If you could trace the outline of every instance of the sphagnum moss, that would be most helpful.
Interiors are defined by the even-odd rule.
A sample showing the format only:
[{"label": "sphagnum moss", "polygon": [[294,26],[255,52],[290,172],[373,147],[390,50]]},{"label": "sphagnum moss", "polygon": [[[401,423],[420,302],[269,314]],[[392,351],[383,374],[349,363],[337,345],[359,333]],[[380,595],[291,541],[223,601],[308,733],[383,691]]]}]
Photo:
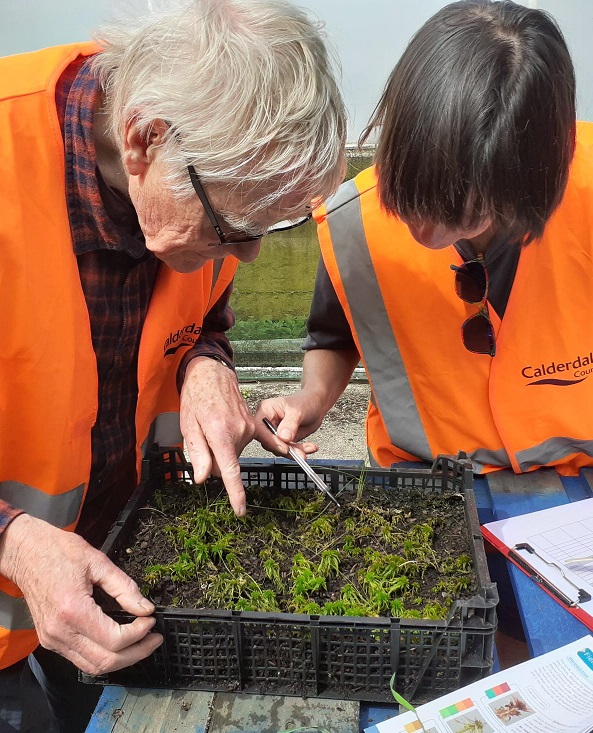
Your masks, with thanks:
[{"label": "sphagnum moss", "polygon": [[139,511],[139,525],[121,566],[139,583],[143,592],[159,605],[355,616],[387,616],[438,619],[446,617],[454,598],[468,598],[476,586],[469,549],[462,497],[458,494],[427,494],[414,489],[386,490],[360,486],[340,496],[341,509],[328,505],[321,493],[300,490],[281,491],[252,487],[248,489],[248,516],[236,518],[220,485],[205,487],[177,484],[165,486],[152,497],[151,506]]}]

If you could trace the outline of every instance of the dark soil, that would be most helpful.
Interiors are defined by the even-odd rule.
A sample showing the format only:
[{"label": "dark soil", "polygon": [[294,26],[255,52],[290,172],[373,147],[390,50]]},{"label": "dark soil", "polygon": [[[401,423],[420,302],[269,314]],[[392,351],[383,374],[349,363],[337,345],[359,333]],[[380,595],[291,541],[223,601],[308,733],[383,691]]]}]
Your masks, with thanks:
[{"label": "dark soil", "polygon": [[469,598],[476,589],[462,495],[456,494],[435,494],[406,489],[388,490],[365,486],[358,499],[356,490],[342,492],[339,510],[318,492],[266,490],[256,486],[248,489],[249,514],[244,520],[235,518],[220,482],[212,481],[207,488],[182,484],[166,486],[154,496],[150,505],[139,510],[137,529],[119,563],[156,605],[189,608],[209,608],[330,614],[337,615],[445,618],[455,598]]}]

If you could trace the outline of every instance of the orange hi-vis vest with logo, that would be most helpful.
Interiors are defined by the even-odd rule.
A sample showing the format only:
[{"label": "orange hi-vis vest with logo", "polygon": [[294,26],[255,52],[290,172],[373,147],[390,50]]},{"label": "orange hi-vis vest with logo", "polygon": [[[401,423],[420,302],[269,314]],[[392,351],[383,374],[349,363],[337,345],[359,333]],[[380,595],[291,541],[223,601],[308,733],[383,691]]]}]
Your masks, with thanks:
[{"label": "orange hi-vis vest with logo", "polygon": [[316,211],[319,238],[326,268],[347,318],[372,388],[365,433],[372,460],[384,467],[403,460],[433,460],[436,455],[467,451],[477,473],[511,467],[517,474],[553,465],[561,475],[576,475],[580,467],[593,465],[593,124],[579,122],[577,148],[564,198],[548,223],[543,237],[523,248],[502,322],[491,307],[489,311],[496,334],[496,356],[472,354],[462,344],[460,327],[479,307],[465,303],[456,295],[451,264],[460,265],[463,261],[453,245],[434,252],[415,242],[404,223],[382,210],[377,193],[375,169],[369,168],[341,186],[336,195]]},{"label": "orange hi-vis vest with logo", "polygon": [[[66,203],[64,150],[55,101],[55,86],[61,74],[79,55],[88,56],[100,50],[93,43],[58,47],[0,59],[0,311],[2,315],[0,358],[0,498],[63,529],[74,530],[86,493],[91,465],[91,431],[97,416],[97,365],[92,345],[89,318],[73,248]],[[190,274],[178,274],[161,263],[142,334],[138,362],[138,396],[136,420],[138,470],[144,445],[180,443],[179,397],[175,379],[182,354],[198,339],[204,316],[231,282],[238,262],[231,257]],[[4,668],[27,656],[38,644],[30,614],[18,587],[0,576],[0,668]]]}]

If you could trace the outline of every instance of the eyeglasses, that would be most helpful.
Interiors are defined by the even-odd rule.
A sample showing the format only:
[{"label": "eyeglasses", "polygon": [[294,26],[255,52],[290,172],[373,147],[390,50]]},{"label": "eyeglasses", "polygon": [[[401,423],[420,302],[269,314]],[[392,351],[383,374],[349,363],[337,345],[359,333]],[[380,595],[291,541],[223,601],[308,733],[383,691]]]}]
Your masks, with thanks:
[{"label": "eyeglasses", "polygon": [[193,165],[189,165],[188,170],[193,187],[204,208],[209,220],[219,239],[219,243],[213,243],[213,246],[240,244],[257,241],[266,235],[289,230],[302,225],[311,220],[312,214],[292,220],[287,220],[281,221],[269,228],[264,232],[254,235],[244,231],[236,231],[224,232],[219,218],[216,214],[208,199],[199,177]]},{"label": "eyeglasses", "polygon": [[488,312],[487,301],[489,281],[487,271],[482,256],[469,261],[460,266],[450,265],[451,269],[455,271],[455,285],[456,293],[461,300],[470,304],[479,305],[479,311],[464,322],[461,328],[463,342],[466,349],[472,353],[487,354],[494,358],[496,350],[494,330]]}]

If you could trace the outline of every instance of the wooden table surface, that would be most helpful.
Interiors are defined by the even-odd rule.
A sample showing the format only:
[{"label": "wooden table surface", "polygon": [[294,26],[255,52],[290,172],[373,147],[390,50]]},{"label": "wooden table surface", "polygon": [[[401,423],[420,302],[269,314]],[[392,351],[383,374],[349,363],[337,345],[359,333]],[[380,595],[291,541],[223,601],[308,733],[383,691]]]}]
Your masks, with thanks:
[{"label": "wooden table surface", "polygon": [[357,702],[311,698],[248,695],[173,690],[132,689],[112,686],[105,689],[86,733],[275,733],[297,729],[303,733],[319,728],[335,733],[354,733],[397,714],[396,706],[374,706],[362,705]]}]

